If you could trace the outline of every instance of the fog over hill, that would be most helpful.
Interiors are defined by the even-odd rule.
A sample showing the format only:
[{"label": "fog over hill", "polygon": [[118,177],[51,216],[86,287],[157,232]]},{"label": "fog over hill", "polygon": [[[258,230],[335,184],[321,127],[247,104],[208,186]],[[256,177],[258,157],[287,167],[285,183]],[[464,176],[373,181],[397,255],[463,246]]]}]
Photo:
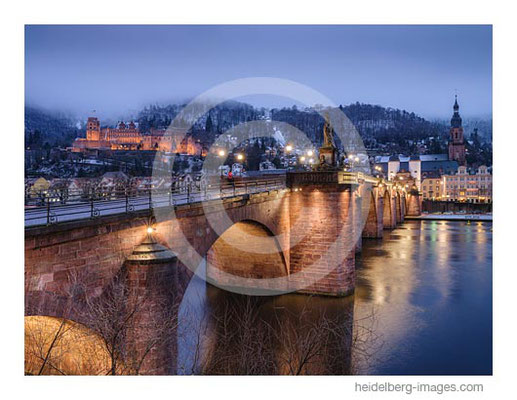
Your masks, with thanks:
[{"label": "fog over hill", "polygon": [[38,107],[32,106],[26,106],[24,124],[25,141],[29,144],[46,145],[53,147],[58,146],[65,146],[70,145],[77,135],[82,127],[80,123],[77,119],[70,115],[59,112],[48,111]]},{"label": "fog over hill", "polygon": [[[412,112],[369,104],[355,103],[340,107],[356,127],[367,146],[393,142],[411,142],[431,138],[447,141],[449,121],[445,120],[428,121]],[[201,117],[194,120],[199,110],[194,110],[185,116],[187,123],[192,124],[196,135],[206,136],[207,141],[211,141],[218,135],[233,127],[242,123],[259,119],[266,119],[288,123],[301,130],[317,145],[322,141],[323,118],[312,108],[301,109],[295,106],[278,109],[257,108],[245,103],[234,101],[227,101],[213,108]],[[51,146],[69,146],[75,137],[80,134],[85,121],[64,113],[47,111],[33,106],[25,106],[25,135],[26,141],[37,139],[41,145],[46,143]],[[185,104],[170,104],[166,105],[150,105],[137,112],[134,116],[142,131],[147,131],[152,128],[166,128],[182,109]],[[467,140],[477,127],[480,141],[491,142],[492,130],[492,119],[476,119],[471,118],[462,120]],[[113,124],[116,122],[107,120],[101,124]]]}]

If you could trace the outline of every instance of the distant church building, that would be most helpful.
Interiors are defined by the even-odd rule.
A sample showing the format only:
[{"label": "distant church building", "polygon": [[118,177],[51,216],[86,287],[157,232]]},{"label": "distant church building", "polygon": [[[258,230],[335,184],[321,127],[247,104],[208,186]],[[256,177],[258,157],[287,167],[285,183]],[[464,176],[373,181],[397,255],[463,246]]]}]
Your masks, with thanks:
[{"label": "distant church building", "polygon": [[454,112],[451,119],[450,136],[448,147],[448,154],[430,154],[407,156],[402,155],[384,156],[380,156],[376,157],[375,162],[381,169],[387,178],[401,183],[407,180],[404,174],[408,173],[415,185],[420,189],[422,188],[422,182],[426,179],[440,180],[442,175],[455,175],[459,166],[466,166],[466,157],[464,135],[462,124],[462,120],[459,113],[459,107],[456,96],[453,108]]},{"label": "distant church building", "polygon": [[454,110],[453,116],[451,120],[450,139],[448,145],[448,150],[449,160],[453,160],[457,161],[460,166],[466,166],[466,159],[464,138],[464,134],[462,124],[462,120],[459,113],[459,107],[456,95],[454,106],[453,108]]}]

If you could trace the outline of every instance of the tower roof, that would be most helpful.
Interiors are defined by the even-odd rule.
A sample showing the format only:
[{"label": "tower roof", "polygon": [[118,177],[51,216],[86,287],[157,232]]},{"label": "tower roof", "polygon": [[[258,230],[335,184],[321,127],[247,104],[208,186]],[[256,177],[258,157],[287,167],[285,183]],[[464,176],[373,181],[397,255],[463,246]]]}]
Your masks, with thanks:
[{"label": "tower roof", "polygon": [[453,108],[454,111],[453,116],[451,119],[451,127],[458,128],[462,126],[462,120],[459,113],[459,106],[457,100],[457,95],[455,95],[455,102]]}]

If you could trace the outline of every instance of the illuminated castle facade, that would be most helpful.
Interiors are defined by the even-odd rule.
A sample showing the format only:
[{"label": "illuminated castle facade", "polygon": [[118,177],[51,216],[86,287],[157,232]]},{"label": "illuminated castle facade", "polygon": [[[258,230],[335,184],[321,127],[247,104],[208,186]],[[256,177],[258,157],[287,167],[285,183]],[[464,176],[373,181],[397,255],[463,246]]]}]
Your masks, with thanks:
[{"label": "illuminated castle facade", "polygon": [[86,138],[77,138],[73,144],[72,150],[76,152],[81,152],[91,150],[140,150],[169,152],[196,155],[203,155],[202,147],[190,137],[186,135],[186,131],[177,128],[161,129],[152,129],[148,132],[144,133],[140,132],[136,124],[132,121],[126,124],[124,121],[119,122],[115,128],[106,127],[101,128],[99,119],[95,117],[89,117],[86,126]]}]

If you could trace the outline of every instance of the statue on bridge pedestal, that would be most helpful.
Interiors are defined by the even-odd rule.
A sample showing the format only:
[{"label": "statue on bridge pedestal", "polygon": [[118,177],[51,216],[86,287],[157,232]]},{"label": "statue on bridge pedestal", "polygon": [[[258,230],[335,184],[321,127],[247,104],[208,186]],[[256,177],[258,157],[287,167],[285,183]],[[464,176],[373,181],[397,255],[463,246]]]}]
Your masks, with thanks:
[{"label": "statue on bridge pedestal", "polygon": [[333,170],[338,168],[338,151],[335,145],[333,135],[333,131],[330,123],[328,111],[325,116],[325,123],[323,129],[323,144],[319,151],[319,156],[320,162],[316,169],[319,170]]}]

